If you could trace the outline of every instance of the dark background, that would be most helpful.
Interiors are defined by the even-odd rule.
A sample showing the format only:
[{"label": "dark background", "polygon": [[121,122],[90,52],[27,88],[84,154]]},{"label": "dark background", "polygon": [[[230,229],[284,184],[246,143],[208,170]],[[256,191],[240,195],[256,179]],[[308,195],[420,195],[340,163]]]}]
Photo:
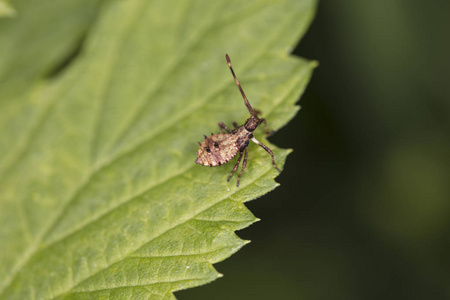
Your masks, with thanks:
[{"label": "dark background", "polygon": [[323,1],[319,4],[316,20],[293,54],[320,61],[301,103],[302,109],[295,119],[270,139],[273,143],[281,147],[294,149],[277,181],[282,185],[273,192],[247,205],[262,220],[237,234],[253,241],[229,259],[214,266],[226,276],[206,286],[176,293],[180,299],[450,299],[450,261],[449,257],[450,197],[450,1],[379,0],[375,1],[350,0],[346,1]]}]

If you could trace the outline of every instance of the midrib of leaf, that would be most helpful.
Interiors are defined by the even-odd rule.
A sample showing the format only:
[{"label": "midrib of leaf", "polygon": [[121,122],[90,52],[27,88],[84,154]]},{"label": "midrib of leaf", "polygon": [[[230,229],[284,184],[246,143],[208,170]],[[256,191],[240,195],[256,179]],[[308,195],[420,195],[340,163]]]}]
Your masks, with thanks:
[{"label": "midrib of leaf", "polygon": [[[34,137],[38,136],[37,133],[43,124],[46,118],[51,112],[58,100],[64,98],[63,95],[68,94],[77,87],[76,81],[70,88],[62,92],[60,97],[52,96],[47,107],[43,111],[40,118],[38,116],[36,123],[27,134],[25,141],[17,146],[20,148],[12,152],[17,154],[11,158],[11,163],[8,164],[2,175],[7,174],[20,160],[30,149],[29,145],[30,145]],[[63,205],[61,211],[56,213],[54,218],[49,222],[47,227],[43,229],[42,234],[38,236],[34,243],[31,243],[29,249],[23,252],[22,257],[18,257],[17,263],[13,266],[10,278],[2,288],[0,286],[0,298],[13,281],[20,269],[25,265],[40,246],[45,237],[52,229],[65,210],[66,206]],[[120,41],[125,36],[120,34],[120,38],[115,40],[116,44],[115,50],[123,45]],[[82,183],[80,187],[75,189],[74,195],[69,197],[68,206],[73,196],[87,183],[81,180]],[[99,94],[104,94],[105,89],[110,78],[109,75],[103,82],[105,83],[101,89],[104,91]],[[28,222],[27,222],[25,217],[21,220],[27,230],[25,232],[29,232]],[[86,180],[90,179],[95,172],[92,168]],[[112,59],[113,63],[108,65],[112,71],[114,67],[116,60]],[[98,109],[97,115],[99,115],[101,111],[101,105],[97,105]],[[79,77],[74,80],[79,81],[83,78]],[[0,184],[4,177],[0,175]],[[126,34],[125,28],[121,33]],[[18,203],[19,208],[24,206]],[[113,72],[107,72],[110,76]],[[117,50],[113,53],[117,55]],[[105,97],[98,97],[101,99]]]},{"label": "midrib of leaf", "polygon": [[[72,90],[76,88],[78,80],[82,80],[79,77],[74,84],[69,87],[69,89],[58,89],[53,97],[50,97],[50,100],[37,118],[35,123],[28,132],[25,133],[26,136],[23,142],[18,144],[17,148],[12,151],[14,154],[10,158],[9,162],[3,170],[6,170],[0,176],[0,184],[7,177],[3,177],[10,172],[15,167],[22,157],[30,150],[29,146],[43,125],[47,116],[49,116],[58,99],[64,98],[64,94],[69,94]],[[21,257],[19,255],[17,262],[11,270],[11,274],[0,289],[0,298],[4,293],[22,267],[26,264],[29,259],[36,251],[43,236],[41,235],[38,240],[30,238],[29,240],[34,240],[35,242],[30,244],[30,248],[26,249],[23,253]],[[22,208],[24,205],[20,202],[16,202],[19,208],[21,218],[21,222],[26,229],[25,232],[29,233],[30,231],[29,226]],[[36,86],[41,89],[40,83]]]},{"label": "midrib of leaf", "polygon": [[43,109],[43,110],[40,114],[36,119],[35,124],[32,125],[30,130],[24,133],[26,136],[21,143],[17,144],[15,149],[12,149],[11,153],[6,159],[4,164],[0,166],[0,184],[3,181],[7,173],[9,173],[11,169],[13,169],[15,165],[25,153],[29,144],[29,142],[32,138],[40,125],[48,114],[52,105],[53,105],[55,101],[49,103],[47,107]]},{"label": "midrib of leaf", "polygon": [[[5,170],[0,177],[0,183],[4,180],[4,176],[11,171],[25,154],[30,150],[29,146],[39,130],[57,102],[58,97],[53,97],[53,101],[49,101],[48,105],[37,119],[36,122],[26,134],[26,140],[18,145],[18,149],[11,151],[18,154],[11,157],[10,163],[3,169]],[[30,244],[30,248],[29,248],[23,252],[22,256],[19,256],[17,262],[13,267],[11,271],[11,275],[2,287],[0,287],[0,298],[13,281],[20,269],[27,263],[29,259],[37,250],[42,239],[43,235],[40,235],[34,243]],[[21,221],[27,229],[26,232],[30,232],[28,224],[25,217]],[[67,90],[65,92],[68,93],[76,87],[76,83]],[[23,207],[23,203],[17,203],[19,208]],[[44,232],[46,232],[48,228],[44,228]],[[22,212],[20,216],[25,216]],[[24,212],[20,208],[19,211]],[[62,93],[61,96],[62,96],[66,93]]]}]

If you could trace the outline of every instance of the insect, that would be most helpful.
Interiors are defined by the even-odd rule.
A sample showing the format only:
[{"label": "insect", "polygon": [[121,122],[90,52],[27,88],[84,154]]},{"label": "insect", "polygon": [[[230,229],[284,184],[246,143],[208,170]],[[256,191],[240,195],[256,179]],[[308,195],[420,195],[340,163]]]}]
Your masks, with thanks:
[{"label": "insect", "polygon": [[199,149],[197,152],[197,158],[195,162],[202,165],[212,167],[219,166],[228,162],[239,153],[238,159],[227,180],[229,181],[237,170],[243,157],[244,157],[242,167],[237,180],[237,187],[239,187],[240,178],[247,164],[248,147],[250,139],[261,147],[271,155],[273,167],[280,172],[280,170],[276,165],[273,153],[269,148],[257,140],[252,134],[260,124],[264,122],[266,134],[270,136],[266,120],[258,117],[259,112],[253,109],[248,100],[233,70],[229,56],[226,53],[226,59],[237,86],[239,89],[245,104],[250,114],[250,116],[243,125],[239,126],[236,122],[233,122],[235,129],[231,131],[222,121],[218,124],[220,128],[226,131],[226,133],[211,134],[208,138],[205,134],[203,143],[199,143]]}]

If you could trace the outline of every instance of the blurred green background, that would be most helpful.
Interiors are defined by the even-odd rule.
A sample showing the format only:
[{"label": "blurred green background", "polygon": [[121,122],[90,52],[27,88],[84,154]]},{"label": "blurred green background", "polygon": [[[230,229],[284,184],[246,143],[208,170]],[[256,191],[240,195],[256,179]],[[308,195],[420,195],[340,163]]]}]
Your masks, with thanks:
[{"label": "blurred green background", "polygon": [[290,124],[270,139],[275,145],[294,149],[288,160],[284,171],[277,180],[281,185],[277,190],[247,205],[261,221],[237,234],[253,241],[229,259],[215,266],[224,277],[206,286],[176,293],[180,299],[450,299],[450,294],[450,74],[450,1],[381,0],[377,1],[350,0],[346,1],[321,1],[316,18],[307,34],[294,51],[297,55],[321,62],[301,102],[302,110]]}]

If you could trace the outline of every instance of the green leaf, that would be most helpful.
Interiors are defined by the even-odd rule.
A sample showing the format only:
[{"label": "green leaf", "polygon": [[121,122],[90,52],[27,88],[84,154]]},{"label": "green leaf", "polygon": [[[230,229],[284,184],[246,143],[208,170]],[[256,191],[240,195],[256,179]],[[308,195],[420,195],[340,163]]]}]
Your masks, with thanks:
[{"label": "green leaf", "polygon": [[[258,220],[242,204],[265,194],[277,186],[273,178],[279,174],[272,166],[270,156],[257,145],[250,145],[248,163],[238,189],[234,177],[228,184],[226,180],[234,162],[215,168],[208,168],[194,164],[197,145],[204,133],[218,132],[218,121],[244,123],[248,114],[225,61],[225,52],[230,55],[236,73],[253,106],[262,112],[271,129],[280,129],[299,111],[295,103],[307,84],[315,63],[290,56],[289,52],[306,29],[314,13],[315,0],[289,1],[187,1],[44,1],[27,5],[15,4],[21,17],[0,20],[0,48],[7,59],[0,62],[0,245],[0,299],[76,299],[129,298],[174,299],[172,292],[207,283],[221,276],[211,265],[227,258],[246,243],[233,233]],[[278,149],[264,140],[264,129],[259,129],[254,135],[273,150],[278,166],[282,167],[289,150]],[[50,9],[37,15],[42,6]]]}]

